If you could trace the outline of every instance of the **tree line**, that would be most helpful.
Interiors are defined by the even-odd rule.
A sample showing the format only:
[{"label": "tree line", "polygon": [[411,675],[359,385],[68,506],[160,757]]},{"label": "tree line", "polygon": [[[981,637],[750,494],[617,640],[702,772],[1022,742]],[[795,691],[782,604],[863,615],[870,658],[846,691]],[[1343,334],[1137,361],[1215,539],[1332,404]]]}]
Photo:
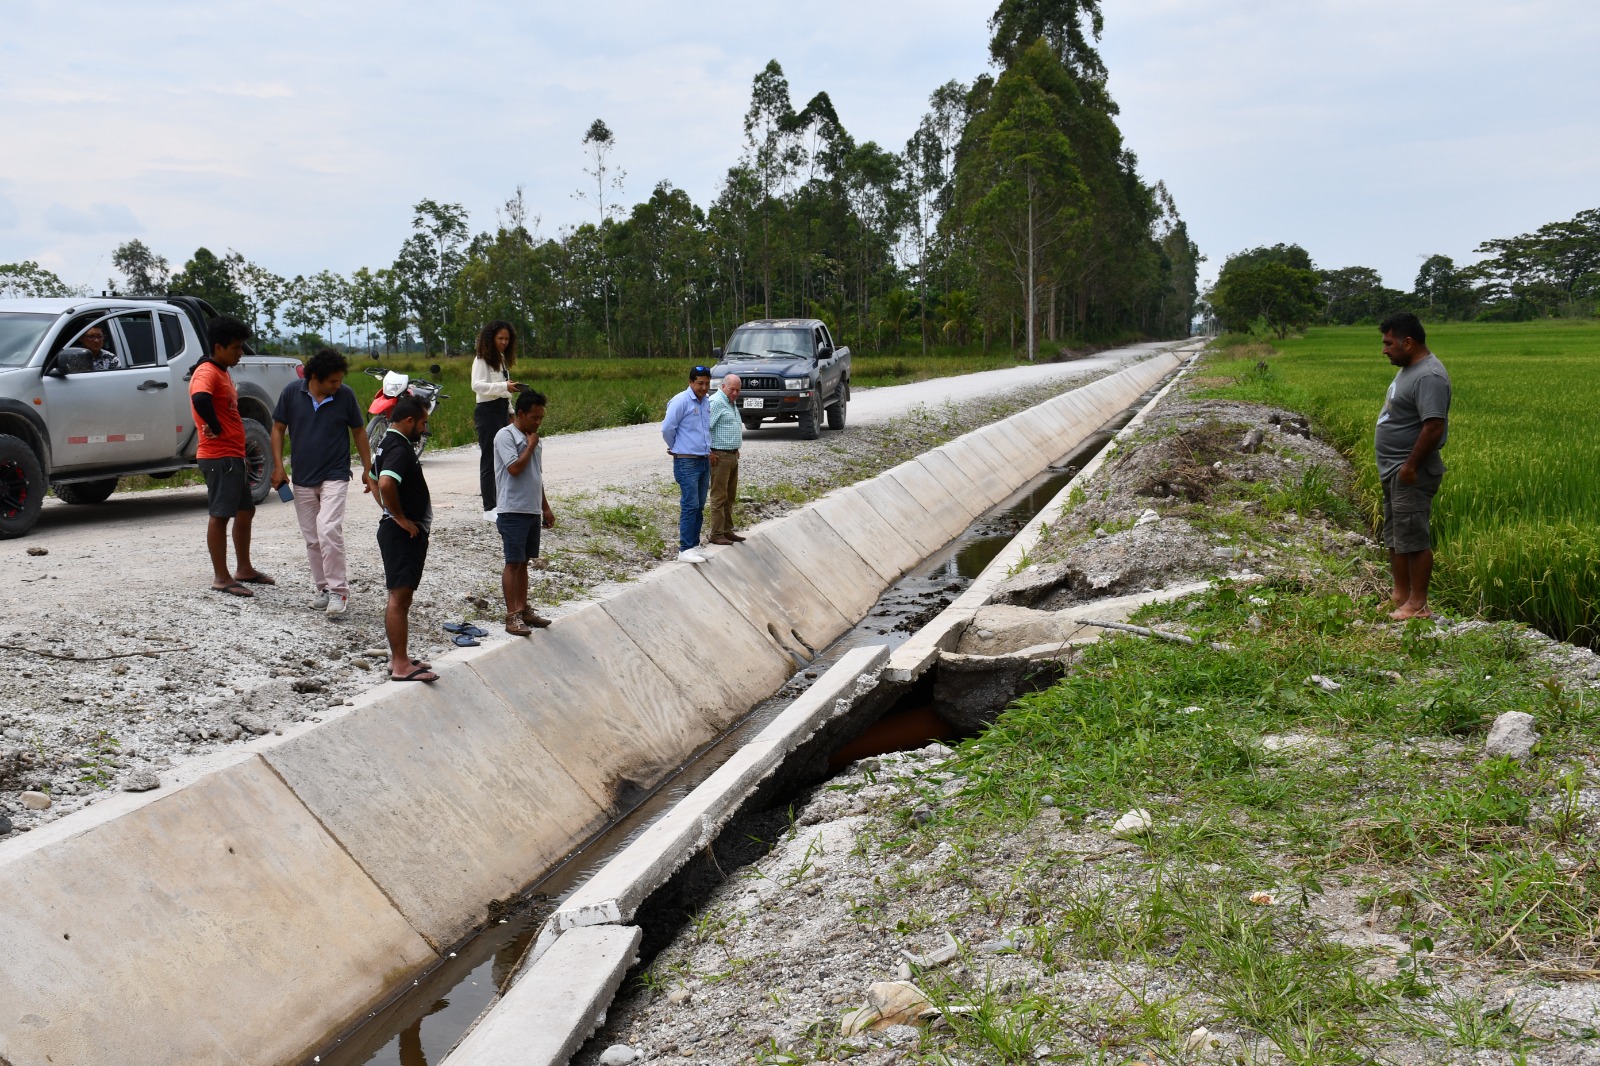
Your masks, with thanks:
[{"label": "tree line", "polygon": [[[665,180],[627,207],[621,145],[605,122],[596,118],[581,138],[586,160],[577,194],[592,217],[548,236],[518,187],[495,213],[494,225],[474,233],[462,204],[425,199],[413,206],[410,229],[392,264],[342,275],[329,269],[286,279],[230,250],[221,256],[201,247],[178,269],[137,239],[114,250],[112,287],[124,294],[192,293],[253,324],[258,336],[303,345],[333,342],[395,350],[415,343],[432,352],[466,350],[479,323],[504,318],[519,327],[525,352],[536,355],[700,355],[751,317],[818,317],[844,342],[871,349],[903,345],[1007,345],[1033,357],[1067,346],[1122,337],[1186,335],[1196,307],[1199,254],[1165,186],[1143,180],[1117,126],[1103,61],[1094,47],[1103,27],[1099,0],[1002,0],[989,22],[994,72],[934,89],[927,112],[899,152],[849,134],[826,91],[797,106],[782,66],[771,60],[753,79],[741,150],[711,203],[702,206]],[[68,291],[30,262],[0,268],[0,291]]]},{"label": "tree line", "polygon": [[1316,268],[1306,250],[1294,244],[1255,248],[1229,256],[1205,301],[1220,328],[1241,332],[1264,328],[1281,337],[1312,324],[1374,323],[1395,310],[1410,310],[1429,320],[1520,321],[1553,317],[1589,317],[1600,315],[1600,209],[1587,209],[1565,221],[1547,223],[1532,232],[1484,241],[1475,248],[1481,260],[1459,268],[1450,256],[1435,254],[1424,259],[1410,292],[1387,288],[1376,270],[1358,265],[1334,270]]}]

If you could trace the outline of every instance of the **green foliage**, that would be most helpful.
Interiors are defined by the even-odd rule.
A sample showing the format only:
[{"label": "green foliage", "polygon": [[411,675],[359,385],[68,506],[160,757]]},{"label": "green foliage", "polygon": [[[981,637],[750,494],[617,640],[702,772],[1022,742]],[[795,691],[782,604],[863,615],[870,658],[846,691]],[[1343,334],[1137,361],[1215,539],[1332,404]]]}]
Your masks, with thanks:
[{"label": "green foliage", "polygon": [[65,297],[73,295],[73,290],[62,281],[57,275],[33,261],[25,261],[18,263],[0,263],[0,298],[32,298]]},{"label": "green foliage", "polygon": [[[1600,379],[1593,371],[1600,344],[1600,322],[1566,321],[1520,324],[1441,324],[1429,329],[1429,341],[1458,383],[1452,402],[1450,439],[1443,454],[1450,471],[1434,504],[1435,595],[1448,609],[1492,614],[1526,621],[1556,636],[1588,643],[1600,636],[1600,464],[1600,439],[1571,429],[1588,423],[1600,401]],[[1311,328],[1304,337],[1279,342],[1280,355],[1216,361],[1208,371],[1231,383],[1214,394],[1277,404],[1306,412],[1355,462],[1362,502],[1369,515],[1377,515],[1380,490],[1373,459],[1372,425],[1394,371],[1381,354],[1376,328]]]},{"label": "green foliage", "polygon": [[250,317],[249,309],[232,276],[228,263],[204,247],[199,247],[179,273],[172,277],[166,289],[171,293],[198,297],[205,300],[219,313],[246,319]]},{"label": "green foliage", "polygon": [[1260,321],[1280,339],[1310,323],[1319,310],[1318,291],[1319,279],[1305,250],[1296,245],[1278,245],[1271,248],[1257,248],[1231,256],[1224,265],[1208,298],[1224,327],[1230,331],[1250,332]]}]

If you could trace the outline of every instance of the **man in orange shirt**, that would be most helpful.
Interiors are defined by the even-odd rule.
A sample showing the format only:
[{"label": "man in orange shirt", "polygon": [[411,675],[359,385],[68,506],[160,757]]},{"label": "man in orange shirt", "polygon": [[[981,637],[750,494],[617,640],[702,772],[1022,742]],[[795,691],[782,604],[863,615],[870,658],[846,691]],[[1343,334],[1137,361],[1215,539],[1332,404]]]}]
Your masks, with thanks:
[{"label": "man in orange shirt", "polygon": [[[228,371],[241,360],[250,332],[246,324],[230,316],[218,316],[207,325],[212,352],[197,363],[190,382],[191,405],[199,436],[197,459],[207,487],[209,516],[206,540],[213,571],[212,590],[242,597],[255,595],[245,584],[275,585],[271,577],[255,569],[248,558],[255,505],[250,490],[243,425],[236,390]],[[230,574],[227,565],[228,526],[230,521],[238,568]]]}]

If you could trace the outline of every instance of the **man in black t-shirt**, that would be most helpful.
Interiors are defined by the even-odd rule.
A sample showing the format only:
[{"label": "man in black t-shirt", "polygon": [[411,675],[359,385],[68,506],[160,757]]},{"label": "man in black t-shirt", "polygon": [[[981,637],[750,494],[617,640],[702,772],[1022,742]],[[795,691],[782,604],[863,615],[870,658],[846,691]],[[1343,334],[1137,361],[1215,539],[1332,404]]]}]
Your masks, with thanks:
[{"label": "man in black t-shirt", "polygon": [[390,650],[389,675],[392,680],[430,682],[439,679],[427,663],[409,657],[409,610],[424,567],[432,519],[431,496],[413,445],[428,430],[428,407],[416,396],[402,395],[391,412],[389,429],[376,448],[371,476],[383,508],[377,538],[384,565],[388,597],[385,615],[385,627]]}]

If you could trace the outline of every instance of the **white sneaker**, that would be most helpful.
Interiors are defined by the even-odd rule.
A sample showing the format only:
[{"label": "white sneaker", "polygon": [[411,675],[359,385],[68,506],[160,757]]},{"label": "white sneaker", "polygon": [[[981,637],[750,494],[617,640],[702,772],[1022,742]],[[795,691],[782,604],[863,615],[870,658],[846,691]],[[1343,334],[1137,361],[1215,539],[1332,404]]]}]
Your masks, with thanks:
[{"label": "white sneaker", "polygon": [[707,562],[707,557],[696,549],[687,549],[680,552],[677,558],[680,561],[696,564]]},{"label": "white sneaker", "polygon": [[323,588],[319,588],[316,593],[312,605],[314,610],[325,610],[329,605],[330,595],[327,589]]},{"label": "white sneaker", "polygon": [[336,593],[329,593],[327,597],[326,613],[330,615],[340,615],[346,612],[348,603],[348,595]]},{"label": "white sneaker", "polygon": [[495,509],[491,509],[483,511],[483,518],[485,522],[493,523],[497,521],[498,511],[496,507]]}]

